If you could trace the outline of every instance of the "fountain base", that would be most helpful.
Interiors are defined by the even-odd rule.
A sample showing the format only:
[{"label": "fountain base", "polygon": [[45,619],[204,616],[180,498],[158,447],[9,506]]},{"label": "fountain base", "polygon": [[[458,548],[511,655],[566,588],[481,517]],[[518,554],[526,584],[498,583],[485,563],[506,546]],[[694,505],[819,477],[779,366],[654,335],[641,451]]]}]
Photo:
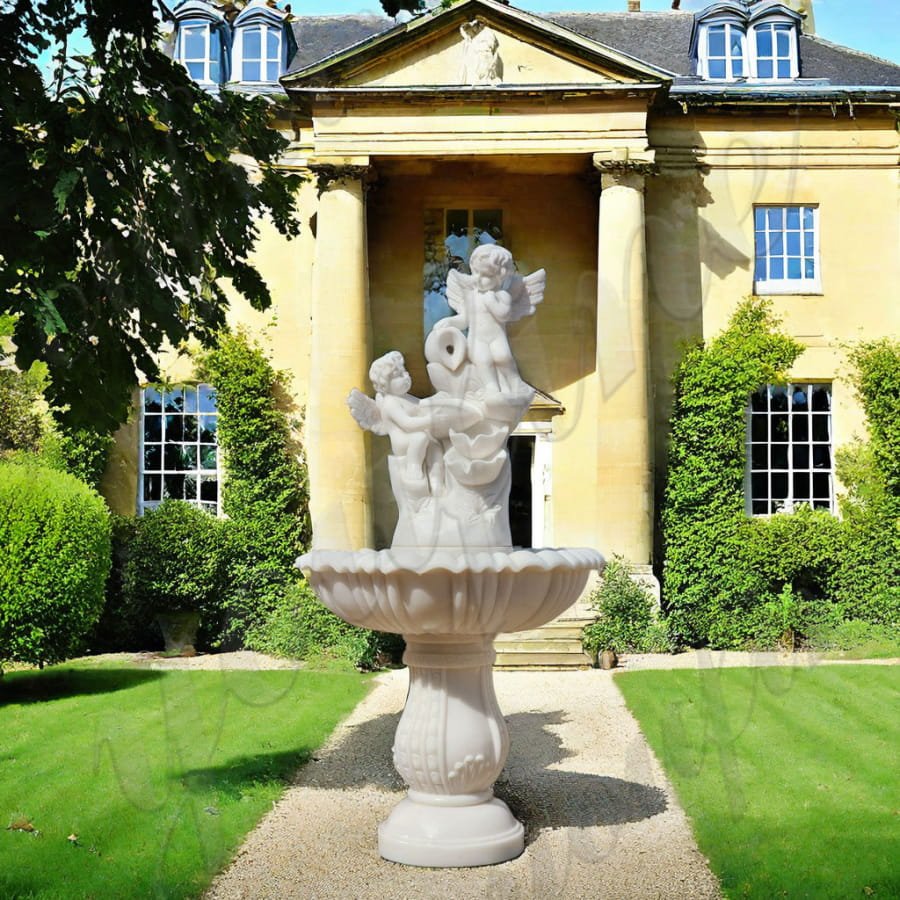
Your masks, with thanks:
[{"label": "fountain base", "polygon": [[[398,804],[378,829],[378,847],[380,855],[387,860],[420,867],[471,867],[497,864],[518,857],[524,851],[524,828],[513,816],[506,804],[488,791],[481,795],[471,795],[475,802],[465,802],[468,798],[427,796],[411,790],[408,796]],[[461,799],[465,805],[457,805]]]}]

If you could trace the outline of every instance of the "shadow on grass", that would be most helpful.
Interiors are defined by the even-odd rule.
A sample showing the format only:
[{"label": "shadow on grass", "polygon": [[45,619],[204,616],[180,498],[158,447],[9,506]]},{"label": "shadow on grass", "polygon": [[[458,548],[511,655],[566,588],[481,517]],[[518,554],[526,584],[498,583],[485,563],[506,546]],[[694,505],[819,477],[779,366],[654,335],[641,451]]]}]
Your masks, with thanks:
[{"label": "shadow on grass", "polygon": [[[553,729],[566,721],[566,713],[557,711],[550,713],[518,713],[506,717],[511,741],[509,759],[495,786],[496,795],[505,801],[526,827],[526,843],[531,842],[542,830],[565,827],[613,826],[642,821],[664,812],[668,806],[664,790],[654,786],[613,777],[549,768],[573,756]],[[314,756],[298,776],[298,783],[320,789],[342,789],[374,786],[399,794],[406,788],[392,764],[392,745],[400,715],[381,715],[352,728],[337,749],[320,757]]]},{"label": "shadow on grass", "polygon": [[6,673],[0,680],[0,705],[16,703],[36,703],[88,695],[110,693],[131,688],[162,677],[162,672],[127,668],[88,669],[64,668],[47,670]]},{"label": "shadow on grass", "polygon": [[288,783],[301,765],[310,760],[311,750],[306,747],[295,750],[238,757],[217,765],[187,770],[173,776],[192,792],[203,793],[214,790],[231,799],[239,800],[249,785],[279,781]]}]

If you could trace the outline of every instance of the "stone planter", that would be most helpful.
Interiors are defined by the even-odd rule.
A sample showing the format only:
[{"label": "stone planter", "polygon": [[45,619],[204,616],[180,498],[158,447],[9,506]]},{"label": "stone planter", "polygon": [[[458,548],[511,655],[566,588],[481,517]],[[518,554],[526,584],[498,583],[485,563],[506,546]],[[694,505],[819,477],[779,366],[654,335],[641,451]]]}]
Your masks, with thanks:
[{"label": "stone planter", "polygon": [[194,644],[199,626],[200,616],[197,611],[168,611],[157,613],[155,617],[163,636],[166,653],[179,653],[183,655],[193,655],[195,651]]}]

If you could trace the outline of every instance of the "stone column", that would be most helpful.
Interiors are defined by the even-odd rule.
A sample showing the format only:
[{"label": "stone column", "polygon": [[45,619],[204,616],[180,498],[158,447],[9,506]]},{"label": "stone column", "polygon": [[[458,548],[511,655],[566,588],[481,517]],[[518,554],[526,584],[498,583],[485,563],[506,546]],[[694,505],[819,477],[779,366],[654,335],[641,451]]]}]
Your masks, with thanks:
[{"label": "stone column", "polygon": [[599,512],[598,544],[605,554],[622,553],[635,565],[646,565],[651,559],[653,540],[652,426],[650,394],[647,276],[644,208],[644,180],[652,165],[594,156],[594,164],[601,172],[598,239],[598,289],[597,312],[598,432],[597,481]]},{"label": "stone column", "polygon": [[316,220],[316,245],[313,283],[311,368],[306,433],[310,478],[310,506],[313,528],[313,545],[320,549],[358,549],[372,546],[372,499],[366,433],[355,423],[345,401],[352,388],[367,390],[371,348],[367,250],[365,184],[368,168],[361,166],[325,166],[312,169],[318,178],[321,192]]}]

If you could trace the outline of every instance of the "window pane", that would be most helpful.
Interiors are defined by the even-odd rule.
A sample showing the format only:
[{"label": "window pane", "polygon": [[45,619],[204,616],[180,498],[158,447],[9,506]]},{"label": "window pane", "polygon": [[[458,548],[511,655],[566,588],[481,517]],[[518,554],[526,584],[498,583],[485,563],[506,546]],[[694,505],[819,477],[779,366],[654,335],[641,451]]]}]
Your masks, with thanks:
[{"label": "window pane", "polygon": [[183,470],[197,469],[197,447],[185,445],[181,448],[180,455],[180,468]]},{"label": "window pane", "polygon": [[813,484],[813,496],[817,499],[830,499],[831,493],[831,475],[822,473],[814,473],[812,478]]},{"label": "window pane", "polygon": [[787,445],[772,446],[772,469],[788,469],[788,449]]},{"label": "window pane", "polygon": [[267,58],[271,60],[278,60],[280,55],[280,37],[278,31],[273,28],[269,28],[267,31]]},{"label": "window pane", "polygon": [[162,448],[160,444],[154,445],[146,445],[144,449],[144,471],[159,471],[162,467]]},{"label": "window pane", "polygon": [[753,416],[751,424],[751,440],[755,442],[758,441],[767,441],[768,437],[767,424],[767,418],[764,416]]},{"label": "window pane", "polygon": [[787,254],[793,256],[799,256],[801,252],[801,237],[799,231],[788,231],[786,236],[787,238]]},{"label": "window pane", "polygon": [[220,83],[220,64],[218,58],[214,57],[210,62],[210,73],[209,77],[211,82]]},{"label": "window pane", "polygon": [[491,243],[497,243],[502,242],[502,210],[485,210],[475,209],[473,213],[473,231],[476,244]]},{"label": "window pane", "polygon": [[809,426],[808,417],[804,416],[798,416],[793,418],[792,425],[792,436],[794,441],[808,441],[809,437]]},{"label": "window pane", "polygon": [[799,473],[794,475],[793,480],[793,499],[797,501],[810,499],[810,477],[808,473]]},{"label": "window pane", "polygon": [[787,388],[783,386],[778,386],[771,389],[771,409],[775,411],[785,411],[788,409]]},{"label": "window pane", "polygon": [[787,57],[790,53],[790,38],[789,33],[786,29],[779,28],[776,33],[778,56],[781,57]]},{"label": "window pane", "polygon": [[160,442],[162,439],[162,420],[160,415],[146,415],[144,419],[144,442]]},{"label": "window pane", "polygon": [[255,82],[260,81],[260,73],[261,67],[259,61],[249,61],[245,59],[243,63],[243,67],[242,72],[244,81],[250,81]]},{"label": "window pane", "polygon": [[181,389],[175,389],[170,391],[166,391],[164,397],[164,404],[166,412],[180,412],[183,408],[183,393]]},{"label": "window pane", "polygon": [[182,29],[182,58],[185,60],[205,60],[206,56],[206,26],[190,26]]},{"label": "window pane", "polygon": [[800,386],[795,386],[791,395],[791,401],[792,409],[796,412],[804,411],[808,409],[809,398],[806,391]]},{"label": "window pane", "polygon": [[732,61],[732,70],[733,77],[742,77],[744,73],[743,70],[743,60],[741,56],[735,56]]},{"label": "window pane", "polygon": [[812,408],[816,411],[826,411],[830,410],[830,391],[828,387],[815,387],[812,393]]},{"label": "window pane", "polygon": [[788,427],[786,415],[775,415],[772,419],[772,441],[780,443],[788,441]]},{"label": "window pane", "polygon": [[766,411],[768,407],[768,394],[765,388],[764,388],[754,392],[751,396],[751,409],[755,411]]},{"label": "window pane", "polygon": [[774,280],[780,280],[784,278],[784,268],[782,259],[779,258],[770,260],[770,278]]},{"label": "window pane", "polygon": [[788,497],[788,474],[773,474],[771,481],[771,499],[784,499]]},{"label": "window pane", "polygon": [[751,465],[753,470],[768,469],[768,449],[766,445],[762,444],[754,444],[751,449]]},{"label": "window pane", "polygon": [[792,462],[795,469],[808,469],[810,460],[809,453],[809,447],[802,445],[795,445],[792,449]]},{"label": "window pane", "polygon": [[814,253],[814,246],[815,237],[813,231],[804,231],[804,254],[811,257]]},{"label": "window pane", "polygon": [[201,501],[214,502],[218,499],[218,479],[207,476],[202,476],[200,483],[200,497]]},{"label": "window pane", "polygon": [[814,208],[810,207],[803,207],[803,218],[804,228],[810,230],[814,229]]},{"label": "window pane", "polygon": [[199,62],[197,63],[187,63],[186,67],[191,78],[196,81],[203,81],[206,77],[206,68],[205,63]]},{"label": "window pane", "polygon": [[167,444],[164,449],[164,469],[177,471],[181,470],[181,458],[180,445],[174,444]]},{"label": "window pane", "polygon": [[161,412],[162,408],[162,401],[161,394],[155,389],[147,387],[144,391],[144,408],[145,412]]},{"label": "window pane", "polygon": [[725,41],[724,26],[717,26],[709,29],[708,34],[708,55],[722,57],[725,55]]},{"label": "window pane", "polygon": [[183,440],[190,442],[195,442],[198,436],[197,417],[195,416],[185,416],[183,420]]},{"label": "window pane", "polygon": [[259,28],[245,28],[243,35],[243,54],[245,62],[249,60],[261,60],[261,36]]},{"label": "window pane", "polygon": [[786,211],[786,218],[787,228],[790,229],[799,230],[800,226],[800,217],[801,211],[799,207],[788,207]]},{"label": "window pane", "polygon": [[186,475],[184,481],[184,499],[188,501],[195,501],[198,499],[197,490],[198,485],[196,476],[190,475]]},{"label": "window pane", "polygon": [[199,406],[200,412],[205,413],[205,412],[216,413],[216,398],[214,389],[208,385],[200,385],[198,394],[199,396]]},{"label": "window pane", "polygon": [[758,77],[765,79],[766,78],[773,78],[773,64],[771,60],[761,60],[763,59],[757,61],[757,71]]},{"label": "window pane", "polygon": [[179,415],[167,415],[165,418],[165,438],[166,442],[180,442],[184,439],[183,435],[184,431],[183,426],[183,417]]},{"label": "window pane", "polygon": [[813,260],[807,259],[805,262],[805,278],[810,279],[815,279],[815,265]]},{"label": "window pane", "polygon": [[771,29],[767,28],[760,28],[756,30],[756,40],[757,54],[760,56],[772,56],[772,40]]},{"label": "window pane", "polygon": [[827,444],[817,444],[813,446],[813,468],[822,469],[831,469],[831,458],[830,449]]},{"label": "window pane", "polygon": [[778,78],[787,79],[791,77],[791,67],[790,60],[779,60],[777,65],[778,67],[777,72]]},{"label": "window pane", "polygon": [[200,445],[200,469],[217,469],[217,447],[208,445]]},{"label": "window pane", "polygon": [[164,476],[163,495],[165,499],[184,499],[184,475],[172,475],[168,474]]},{"label": "window pane", "polygon": [[765,227],[765,221],[766,211],[764,207],[754,207],[754,223],[756,231],[762,231]]},{"label": "window pane", "polygon": [[162,498],[162,476],[158,475],[145,475],[143,483],[143,500],[146,502],[159,502]]},{"label": "window pane", "polygon": [[773,232],[769,234],[769,253],[773,255],[781,255],[783,252],[783,236],[781,232]]},{"label": "window pane", "polygon": [[771,208],[767,208],[767,219],[769,228],[781,230],[783,227],[783,210],[780,208]]},{"label": "window pane", "polygon": [[266,70],[266,80],[274,82],[277,81],[281,73],[281,66],[279,61],[271,61],[267,63]]},{"label": "window pane", "polygon": [[197,388],[192,386],[188,386],[183,389],[184,405],[184,412],[193,413],[197,411]]},{"label": "window pane", "polygon": [[753,498],[768,498],[768,476],[764,474],[754,475],[751,478],[751,488]]},{"label": "window pane", "polygon": [[764,281],[766,278],[766,263],[764,257],[760,257],[756,260],[754,272],[754,279],[757,281]]},{"label": "window pane", "polygon": [[787,278],[798,280],[801,278],[801,262],[799,258],[792,257],[788,259]]},{"label": "window pane", "polygon": [[726,65],[723,59],[714,60],[710,59],[708,64],[709,74],[710,78],[723,79],[726,77]]},{"label": "window pane", "polygon": [[830,439],[828,423],[829,417],[827,414],[813,414],[812,437],[813,441],[822,442],[826,442]]},{"label": "window pane", "polygon": [[217,427],[217,417],[212,415],[200,416],[200,433],[199,438],[202,443],[216,443]]}]

